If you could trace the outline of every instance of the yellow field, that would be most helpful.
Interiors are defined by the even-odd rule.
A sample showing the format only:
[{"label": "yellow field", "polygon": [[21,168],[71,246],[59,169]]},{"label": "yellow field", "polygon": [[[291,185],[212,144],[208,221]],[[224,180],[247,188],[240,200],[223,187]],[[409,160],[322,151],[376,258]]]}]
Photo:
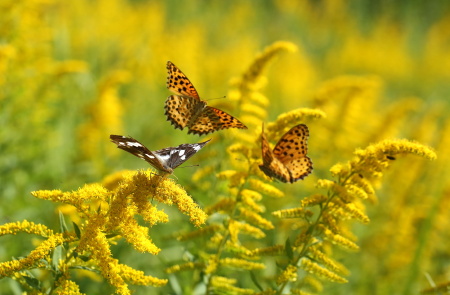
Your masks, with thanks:
[{"label": "yellow field", "polygon": [[[442,1],[288,1],[180,1],[120,0],[116,1],[0,0],[0,294],[261,294],[445,294],[450,287],[450,119],[450,5]],[[189,78],[204,101],[235,116],[247,126],[247,130],[227,129],[199,137],[174,128],[164,115],[164,102],[171,93],[166,87],[166,61],[173,61]],[[292,184],[273,180],[261,173],[261,123],[272,146],[293,126],[303,123],[309,127],[308,154],[313,163],[313,174]],[[118,149],[109,139],[110,133],[134,137],[152,150],[213,139],[182,166],[196,166],[175,169],[174,175],[161,181],[147,163]],[[58,212],[65,215],[64,226]]]}]

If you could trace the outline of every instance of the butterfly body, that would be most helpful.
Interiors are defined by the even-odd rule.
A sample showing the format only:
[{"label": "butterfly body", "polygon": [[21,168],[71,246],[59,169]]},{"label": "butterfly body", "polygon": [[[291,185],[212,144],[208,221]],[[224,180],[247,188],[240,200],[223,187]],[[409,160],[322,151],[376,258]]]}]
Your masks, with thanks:
[{"label": "butterfly body", "polygon": [[165,112],[167,119],[177,128],[182,130],[188,127],[188,134],[192,133],[200,135],[211,133],[222,129],[231,128],[247,129],[247,127],[238,120],[224,111],[208,106],[206,102],[200,99],[198,93],[193,85],[190,81],[170,60],[167,64],[168,75],[167,84],[167,88],[176,94],[168,97],[165,103]]},{"label": "butterfly body", "polygon": [[151,151],[138,141],[133,138],[119,135],[110,135],[111,141],[115,143],[117,147],[130,153],[144,160],[158,170],[160,175],[169,175],[173,173],[173,170],[183,163],[202,148],[211,140],[196,144],[182,144],[176,147],[170,147],[154,151]]},{"label": "butterfly body", "polygon": [[307,155],[307,140],[309,135],[309,131],[306,125],[301,124],[290,129],[287,133],[283,135],[272,151],[263,130],[261,137],[261,141],[263,164],[258,166],[267,176],[275,178],[283,182],[293,183],[304,178],[312,172],[312,162]]}]

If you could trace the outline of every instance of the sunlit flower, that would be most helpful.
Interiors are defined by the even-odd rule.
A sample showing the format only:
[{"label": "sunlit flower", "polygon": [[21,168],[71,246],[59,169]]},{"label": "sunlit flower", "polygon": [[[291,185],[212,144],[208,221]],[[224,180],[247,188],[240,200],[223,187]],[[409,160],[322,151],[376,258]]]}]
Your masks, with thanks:
[{"label": "sunlit flower", "polygon": [[288,281],[296,281],[297,279],[297,267],[296,267],[292,265],[288,265],[286,269],[277,277],[276,282],[279,285]]},{"label": "sunlit flower", "polygon": [[322,278],[326,279],[333,282],[342,283],[347,283],[348,281],[344,278],[341,277],[333,272],[328,270],[313,262],[308,259],[303,259],[301,263],[301,268],[313,274],[317,275]]}]

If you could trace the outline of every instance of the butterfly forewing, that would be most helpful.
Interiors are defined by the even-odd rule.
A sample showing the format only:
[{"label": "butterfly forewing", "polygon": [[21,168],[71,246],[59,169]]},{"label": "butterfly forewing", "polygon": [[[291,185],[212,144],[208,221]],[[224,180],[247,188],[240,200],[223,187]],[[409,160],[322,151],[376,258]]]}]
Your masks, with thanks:
[{"label": "butterfly forewing", "polygon": [[168,61],[167,64],[168,77],[167,78],[167,88],[171,91],[182,96],[187,96],[195,98],[200,100],[198,93],[193,85],[187,77],[182,72],[179,68],[175,66],[172,62]]},{"label": "butterfly forewing", "polygon": [[162,164],[161,160],[157,158],[154,154],[138,141],[133,138],[119,135],[110,135],[111,141],[115,143],[117,147],[130,153],[146,161],[155,168],[160,171],[165,171],[167,170]]},{"label": "butterfly forewing", "polygon": [[260,169],[267,175],[278,179],[284,182],[288,182],[292,183],[307,176],[312,170],[312,161],[306,156],[307,150],[307,140],[309,133],[307,126],[303,124],[301,124],[294,127],[282,136],[272,152],[263,131],[261,138],[262,142],[262,149],[263,165],[260,165]]},{"label": "butterfly forewing", "polygon": [[176,168],[200,150],[203,146],[207,144],[211,139],[197,144],[182,144],[174,148],[167,148],[159,150],[152,152],[156,155],[167,158],[167,164],[170,168],[174,169]]},{"label": "butterfly forewing", "polygon": [[164,174],[171,174],[173,170],[183,163],[202,148],[206,144],[211,140],[196,144],[182,144],[176,147],[172,147],[166,148],[152,152],[142,144],[133,138],[119,135],[110,135],[110,139],[120,148],[146,161],[160,172]]},{"label": "butterfly forewing", "polygon": [[178,95],[168,96],[165,105],[165,113],[168,119],[176,128],[183,129],[186,127],[189,129],[188,133],[203,135],[223,129],[231,128],[248,129],[245,125],[235,118],[227,113],[218,109],[206,106],[206,102],[200,99],[197,92],[192,84],[189,80],[170,60],[167,64],[168,73],[167,88]]}]

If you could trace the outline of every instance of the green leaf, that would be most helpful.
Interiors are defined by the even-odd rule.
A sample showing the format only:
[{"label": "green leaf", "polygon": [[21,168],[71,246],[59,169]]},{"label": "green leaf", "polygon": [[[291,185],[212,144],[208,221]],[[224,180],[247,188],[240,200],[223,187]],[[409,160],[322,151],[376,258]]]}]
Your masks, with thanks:
[{"label": "green leaf", "polygon": [[60,225],[60,229],[61,233],[67,232],[69,231],[65,222],[64,216],[60,210],[59,212],[59,217]]},{"label": "green leaf", "polygon": [[85,262],[89,261],[90,259],[91,261],[91,257],[82,255],[79,255],[78,258]]},{"label": "green leaf", "polygon": [[24,279],[29,286],[33,288],[33,289],[40,290],[40,281],[37,279],[33,277],[25,276],[23,276]]},{"label": "green leaf", "polygon": [[293,260],[294,256],[293,249],[290,242],[290,241],[289,237],[286,241],[285,246],[285,250],[286,254],[290,260],[291,261]]},{"label": "green leaf", "polygon": [[114,233],[110,234],[108,234],[105,236],[107,239],[115,237],[119,235],[120,234]]},{"label": "green leaf", "polygon": [[250,275],[253,282],[260,291],[264,291],[264,290],[257,280],[257,278],[254,272],[252,271],[250,271]]},{"label": "green leaf", "polygon": [[77,239],[81,239],[81,232],[79,226],[74,222],[72,222],[74,229],[75,232],[77,237],[79,238]]},{"label": "green leaf", "polygon": [[63,253],[62,246],[60,245],[53,250],[52,265],[52,269],[56,270],[54,271],[59,271],[59,268],[58,268],[60,260],[63,258]]}]

